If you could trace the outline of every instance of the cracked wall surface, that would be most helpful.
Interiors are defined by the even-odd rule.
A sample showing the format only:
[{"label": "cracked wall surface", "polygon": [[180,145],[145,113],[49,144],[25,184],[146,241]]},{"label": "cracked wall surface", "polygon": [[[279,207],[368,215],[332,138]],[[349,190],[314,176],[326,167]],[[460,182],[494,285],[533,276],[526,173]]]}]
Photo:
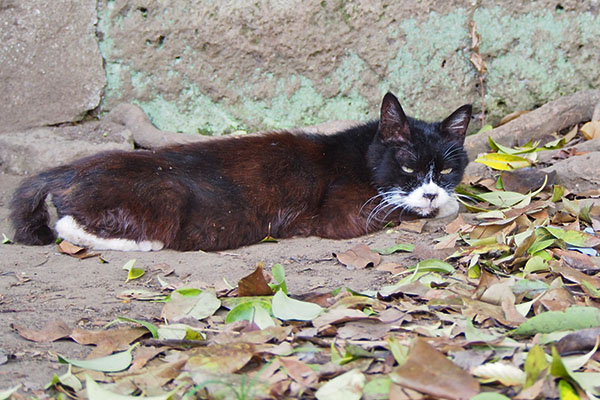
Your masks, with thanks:
[{"label": "cracked wall surface", "polygon": [[[70,11],[46,18],[60,19],[63,26],[72,26],[80,35],[70,40],[65,29],[51,31],[56,37],[33,44],[30,37],[25,53],[42,51],[38,47],[55,49],[73,70],[66,71],[64,65],[54,64],[52,79],[41,79],[39,62],[29,65],[29,75],[3,74],[2,86],[11,81],[13,92],[28,84],[46,95],[35,97],[35,90],[19,99],[6,97],[13,110],[27,110],[32,116],[43,110],[49,115],[59,115],[55,107],[76,110],[59,118],[29,118],[0,116],[0,121],[5,127],[21,123],[48,124],[77,119],[90,110],[100,113],[109,111],[122,101],[138,104],[156,126],[164,130],[215,135],[237,131],[291,128],[338,119],[364,120],[377,117],[380,99],[387,90],[396,92],[408,114],[431,120],[441,118],[460,105],[471,102],[479,112],[481,102],[478,73],[469,60],[472,54],[469,24],[475,21],[481,38],[480,52],[487,65],[485,103],[488,120],[494,122],[510,111],[529,109],[566,94],[600,86],[600,0],[517,2],[437,0],[402,2],[387,0],[337,0],[277,1],[273,0],[202,2],[190,0],[167,0],[159,2],[144,0],[89,0],[70,3]],[[12,11],[0,6],[0,23],[18,25],[18,10],[28,16],[34,1],[12,2]],[[69,79],[87,101],[79,100],[72,92],[61,91]],[[101,78],[87,79],[78,70],[103,71]],[[18,43],[20,31],[1,33]],[[32,22],[33,32],[48,28]],[[49,9],[56,4],[38,0],[35,4],[47,3]],[[13,51],[3,44],[4,54]],[[87,64],[79,60],[84,53]]]}]

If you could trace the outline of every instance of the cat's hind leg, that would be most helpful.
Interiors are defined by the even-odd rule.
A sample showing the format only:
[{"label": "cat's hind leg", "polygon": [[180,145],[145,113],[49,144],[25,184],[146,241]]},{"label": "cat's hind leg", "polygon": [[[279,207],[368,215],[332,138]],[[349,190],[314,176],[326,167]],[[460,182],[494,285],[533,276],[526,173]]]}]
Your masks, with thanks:
[{"label": "cat's hind leg", "polygon": [[157,240],[152,241],[148,240],[136,241],[130,239],[116,238],[103,238],[86,231],[72,216],[68,215],[59,219],[56,224],[56,230],[61,238],[78,245],[98,250],[140,251],[157,251],[162,249],[165,244]]}]

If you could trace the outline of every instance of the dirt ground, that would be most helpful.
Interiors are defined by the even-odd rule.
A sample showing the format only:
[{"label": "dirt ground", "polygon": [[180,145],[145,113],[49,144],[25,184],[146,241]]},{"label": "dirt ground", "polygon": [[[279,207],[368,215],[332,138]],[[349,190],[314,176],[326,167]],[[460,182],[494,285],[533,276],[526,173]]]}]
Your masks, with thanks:
[{"label": "dirt ground", "polygon": [[[55,352],[70,358],[85,358],[92,349],[69,340],[61,340],[51,343],[38,343],[25,340],[10,327],[12,323],[39,330],[49,321],[62,320],[69,326],[95,330],[119,316],[141,319],[159,317],[162,304],[145,301],[125,301],[117,297],[122,292],[134,289],[156,290],[160,287],[156,276],[169,268],[175,272],[163,278],[171,282],[203,282],[209,285],[223,286],[224,280],[234,286],[240,278],[252,272],[258,262],[263,261],[267,271],[276,263],[284,264],[286,271],[288,288],[291,294],[301,295],[310,292],[324,292],[341,287],[348,287],[357,290],[375,289],[394,281],[391,273],[370,268],[351,270],[339,262],[332,254],[345,251],[362,242],[372,248],[386,248],[400,241],[416,244],[415,252],[385,256],[383,262],[393,262],[410,265],[421,259],[439,256],[433,249],[433,238],[443,236],[442,227],[448,220],[429,220],[420,234],[400,229],[395,229],[351,240],[334,241],[317,238],[300,238],[255,245],[219,253],[162,251],[149,253],[104,251],[100,255],[109,263],[101,263],[97,257],[81,260],[59,253],[56,245],[42,246],[25,246],[17,244],[0,244],[0,391],[23,383],[23,390],[39,390],[49,382],[54,373],[61,374],[67,371],[67,366],[56,361]],[[23,177],[9,174],[0,174],[0,232],[11,238],[13,232],[8,217],[8,206],[12,193]],[[137,261],[136,266],[146,270],[146,276],[125,284],[127,274],[121,267],[134,257]]]}]

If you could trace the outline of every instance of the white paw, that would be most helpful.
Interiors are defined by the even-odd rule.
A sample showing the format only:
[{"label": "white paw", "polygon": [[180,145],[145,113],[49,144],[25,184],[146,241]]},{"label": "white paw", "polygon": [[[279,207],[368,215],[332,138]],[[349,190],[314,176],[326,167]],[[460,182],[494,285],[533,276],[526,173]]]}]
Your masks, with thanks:
[{"label": "white paw", "polygon": [[459,209],[459,204],[457,200],[452,197],[442,204],[438,210],[438,213],[435,218],[443,218],[457,214]]}]

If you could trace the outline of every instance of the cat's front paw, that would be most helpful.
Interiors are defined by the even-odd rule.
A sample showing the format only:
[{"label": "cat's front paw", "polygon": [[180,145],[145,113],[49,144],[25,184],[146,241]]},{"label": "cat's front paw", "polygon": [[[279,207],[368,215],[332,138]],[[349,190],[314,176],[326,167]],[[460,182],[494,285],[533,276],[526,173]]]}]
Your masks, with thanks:
[{"label": "cat's front paw", "polygon": [[455,198],[451,197],[445,202],[441,205],[435,218],[443,218],[455,215],[458,213],[459,208],[459,204],[457,200]]}]

